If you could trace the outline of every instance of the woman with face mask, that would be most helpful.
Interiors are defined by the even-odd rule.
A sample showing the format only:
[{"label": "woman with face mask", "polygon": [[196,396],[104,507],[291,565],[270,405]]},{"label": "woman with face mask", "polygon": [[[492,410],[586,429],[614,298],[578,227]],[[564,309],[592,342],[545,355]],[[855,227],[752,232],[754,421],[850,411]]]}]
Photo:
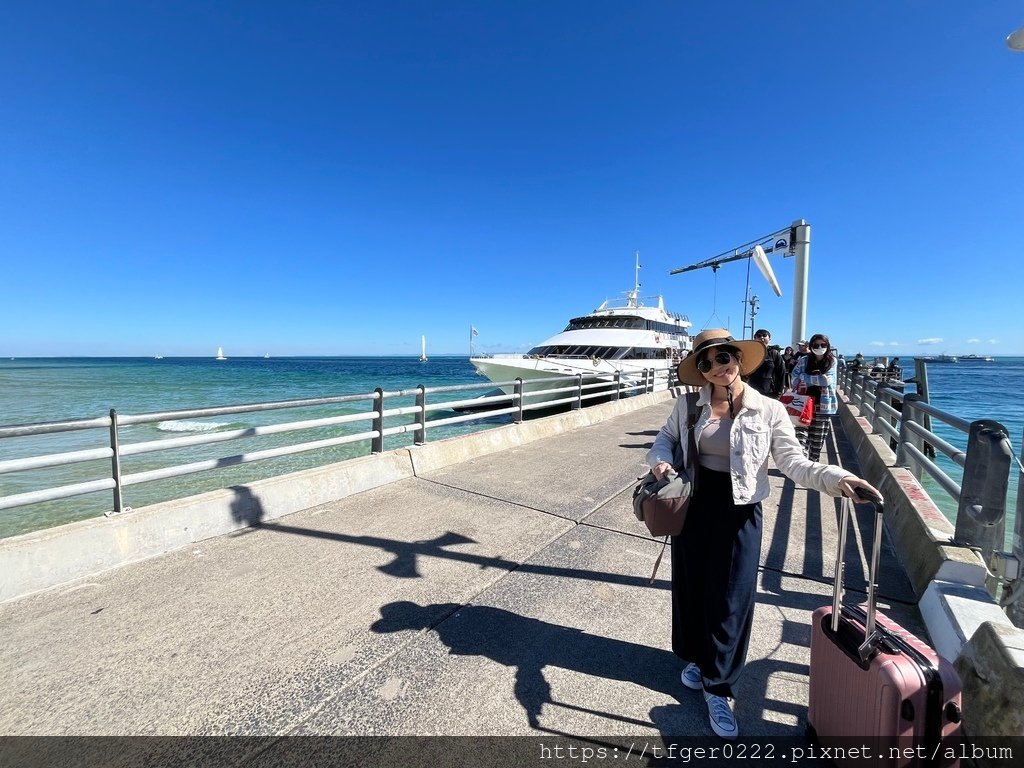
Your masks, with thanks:
[{"label": "woman with face mask", "polygon": [[793,371],[792,378],[793,387],[799,391],[802,386],[815,401],[815,413],[813,421],[804,434],[797,434],[805,448],[807,457],[816,462],[831,430],[831,416],[838,411],[838,401],[836,392],[837,372],[837,361],[832,351],[830,341],[825,334],[816,334],[811,337],[809,345],[810,354],[800,359]]}]

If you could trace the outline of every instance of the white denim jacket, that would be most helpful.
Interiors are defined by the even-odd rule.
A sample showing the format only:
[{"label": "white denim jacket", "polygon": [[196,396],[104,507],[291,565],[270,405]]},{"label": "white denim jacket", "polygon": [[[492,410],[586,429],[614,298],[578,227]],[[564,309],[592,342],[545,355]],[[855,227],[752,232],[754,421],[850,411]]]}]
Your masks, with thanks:
[{"label": "white denim jacket", "polygon": [[[765,397],[751,387],[746,385],[743,395],[743,406],[735,416],[729,437],[733,498],[734,504],[751,504],[769,497],[768,462],[770,454],[779,470],[798,484],[834,496],[841,496],[839,484],[852,473],[842,468],[810,461],[805,457],[785,408],[779,401]],[[661,462],[673,463],[673,453],[681,450],[676,457],[685,459],[688,447],[686,438],[687,404],[685,396],[680,396],[666,424],[662,427],[646,457],[647,464],[652,467]],[[711,416],[709,404],[711,389],[710,385],[702,388],[697,404],[701,411],[694,428],[695,442],[699,446],[700,435]]]}]

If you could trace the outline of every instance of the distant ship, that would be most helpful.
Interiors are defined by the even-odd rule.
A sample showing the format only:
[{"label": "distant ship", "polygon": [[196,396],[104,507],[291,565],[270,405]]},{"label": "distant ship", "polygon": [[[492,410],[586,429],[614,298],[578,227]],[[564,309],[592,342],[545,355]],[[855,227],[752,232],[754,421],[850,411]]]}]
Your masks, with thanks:
[{"label": "distant ship", "polygon": [[964,355],[959,358],[961,362],[994,362],[994,357],[985,355],[969,354],[968,355]]},{"label": "distant ship", "polygon": [[915,360],[931,363],[959,363],[959,358],[951,355],[941,354],[942,355],[922,356],[915,357]]},{"label": "distant ship", "polygon": [[163,359],[163,355],[157,354],[154,359],[160,360]]},{"label": "distant ship", "polygon": [[421,354],[419,358],[420,362],[427,362],[428,358],[426,354],[425,339],[425,335],[421,337]]},{"label": "distant ship", "polygon": [[265,359],[269,359],[270,357],[269,353],[265,353],[264,358]]},{"label": "distant ship", "polygon": [[228,359],[224,355],[222,347],[218,347],[217,354],[215,359],[219,361],[223,361]]}]

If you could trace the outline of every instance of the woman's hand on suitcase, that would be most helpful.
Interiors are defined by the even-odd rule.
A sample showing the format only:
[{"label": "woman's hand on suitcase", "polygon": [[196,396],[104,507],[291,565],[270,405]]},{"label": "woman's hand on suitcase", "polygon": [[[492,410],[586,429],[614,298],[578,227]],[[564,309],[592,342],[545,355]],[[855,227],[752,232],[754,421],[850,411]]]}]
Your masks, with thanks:
[{"label": "woman's hand on suitcase", "polygon": [[[866,481],[854,475],[850,475],[842,480],[839,486],[842,494],[856,501],[861,501],[867,498],[878,499],[882,498],[881,493]],[[858,488],[861,492],[859,496],[857,492]]]}]

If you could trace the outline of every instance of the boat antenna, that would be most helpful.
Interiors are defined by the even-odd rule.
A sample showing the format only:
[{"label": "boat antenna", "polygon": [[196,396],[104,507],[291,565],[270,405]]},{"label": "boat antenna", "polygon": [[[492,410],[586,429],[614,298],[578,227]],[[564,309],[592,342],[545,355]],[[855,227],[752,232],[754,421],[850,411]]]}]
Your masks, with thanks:
[{"label": "boat antenna", "polygon": [[641,284],[639,281],[639,272],[642,267],[639,261],[639,250],[635,250],[635,280],[634,289],[627,294],[629,307],[635,307],[639,306],[639,296]]}]

